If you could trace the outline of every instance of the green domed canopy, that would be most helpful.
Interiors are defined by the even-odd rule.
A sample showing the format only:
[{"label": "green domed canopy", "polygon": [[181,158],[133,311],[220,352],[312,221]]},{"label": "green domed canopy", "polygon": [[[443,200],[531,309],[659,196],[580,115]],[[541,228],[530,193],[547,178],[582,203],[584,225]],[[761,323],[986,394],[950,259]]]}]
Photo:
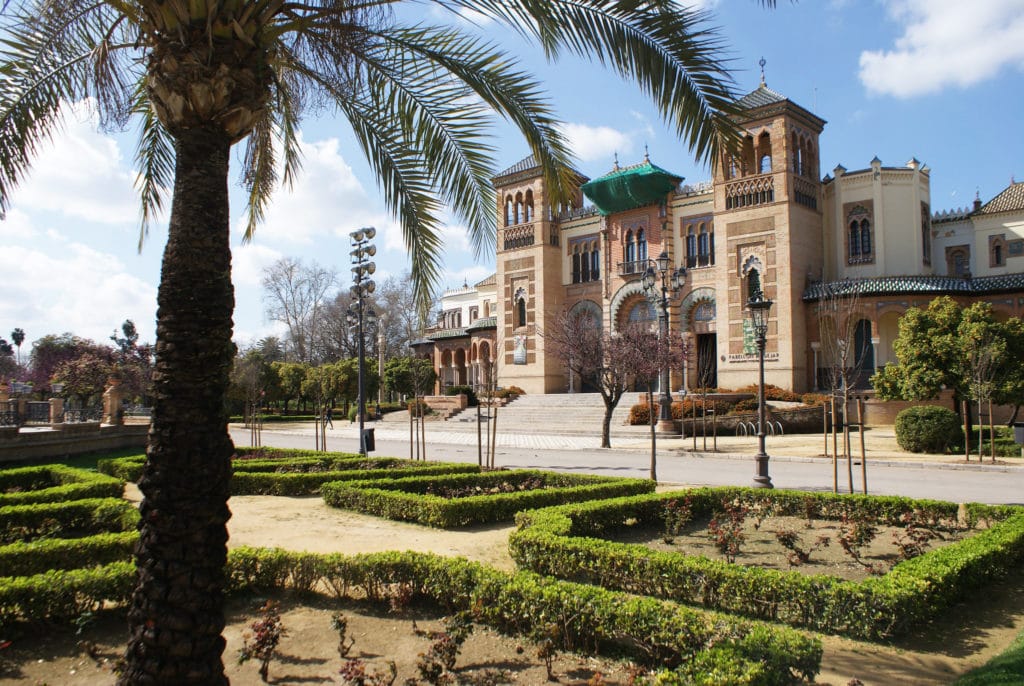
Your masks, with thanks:
[{"label": "green domed canopy", "polygon": [[659,202],[665,199],[666,194],[676,188],[683,178],[652,164],[646,157],[643,163],[615,170],[583,185],[581,189],[585,195],[596,207],[601,215],[605,215]]}]

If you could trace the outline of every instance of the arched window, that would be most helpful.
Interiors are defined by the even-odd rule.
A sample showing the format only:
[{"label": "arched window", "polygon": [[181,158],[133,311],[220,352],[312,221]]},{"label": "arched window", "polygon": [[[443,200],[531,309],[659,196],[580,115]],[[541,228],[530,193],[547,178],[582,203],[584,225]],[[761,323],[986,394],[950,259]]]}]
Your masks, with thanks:
[{"label": "arched window", "polygon": [[770,134],[765,130],[758,138],[757,151],[758,157],[758,173],[763,174],[772,172],[772,144]]},{"label": "arched window", "polygon": [[590,252],[591,266],[590,272],[591,280],[596,281],[600,279],[600,251],[596,243],[592,243]]},{"label": "arched window", "polygon": [[628,323],[644,323],[656,321],[656,314],[653,306],[648,300],[640,300],[633,305],[629,311],[627,319]]},{"label": "arched window", "polygon": [[696,267],[698,258],[697,238],[695,232],[694,226],[691,224],[687,226],[686,245],[686,267],[691,268]]},{"label": "arched window", "polygon": [[865,218],[860,223],[860,237],[861,247],[860,251],[861,255],[866,256],[871,255],[872,251],[870,224],[869,220]]},{"label": "arched window", "polygon": [[860,253],[860,241],[859,222],[855,220],[850,222],[849,231],[849,254],[851,258],[859,257]]},{"label": "arched window", "polygon": [[523,223],[523,202],[521,194],[517,194],[515,201],[515,223],[519,224]]},{"label": "arched window", "polygon": [[760,274],[758,270],[752,267],[747,273],[747,300],[763,297]]},{"label": "arched window", "polygon": [[995,265],[999,266],[1003,265],[1004,261],[1002,247],[999,243],[993,246],[993,260]]},{"label": "arched window", "polygon": [[873,348],[871,342],[871,333],[872,329],[870,320],[862,319],[856,323],[854,334],[854,358],[852,361],[854,367],[860,371],[872,372],[874,368],[874,359]]},{"label": "arched window", "polygon": [[962,277],[969,273],[969,262],[967,254],[963,251],[957,251],[953,256],[953,276]]},{"label": "arched window", "polygon": [[527,223],[533,220],[533,196],[532,191],[527,191],[525,197],[525,211],[524,218]]},{"label": "arched window", "polygon": [[578,244],[573,247],[572,262],[572,283],[576,284],[581,282],[582,274],[581,256],[580,247]]},{"label": "arched window", "polygon": [[625,249],[624,260],[627,262],[636,262],[636,245],[632,229],[626,232],[624,251]]},{"label": "arched window", "polygon": [[639,261],[646,261],[648,258],[648,250],[645,232],[643,229],[638,229],[636,236],[636,259]]},{"label": "arched window", "polygon": [[508,226],[513,223],[514,210],[513,201],[512,197],[507,195],[505,205],[505,226]]},{"label": "arched window", "polygon": [[698,266],[707,266],[711,264],[710,251],[710,237],[706,226],[703,222],[699,225],[698,246]]},{"label": "arched window", "polygon": [[515,307],[515,327],[517,328],[526,326],[527,320],[526,297],[525,291],[523,289],[519,289],[516,294]]},{"label": "arched window", "polygon": [[591,263],[589,251],[586,246],[584,246],[581,253],[581,269],[580,282],[587,282],[591,280],[590,271],[591,273]]}]

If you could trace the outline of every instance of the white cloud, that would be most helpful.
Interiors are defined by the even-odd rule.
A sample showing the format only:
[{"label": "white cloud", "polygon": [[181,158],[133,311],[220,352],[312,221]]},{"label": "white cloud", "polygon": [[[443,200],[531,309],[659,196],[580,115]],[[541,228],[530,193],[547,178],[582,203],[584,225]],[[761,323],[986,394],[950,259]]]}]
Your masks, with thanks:
[{"label": "white cloud", "polygon": [[23,328],[31,342],[47,334],[58,334],[68,331],[103,343],[126,318],[136,322],[142,341],[152,342],[155,338],[156,286],[131,275],[119,258],[78,243],[56,244],[52,241],[41,241],[31,247],[7,245],[0,253],[0,273],[4,274],[5,297],[0,300],[0,322]]},{"label": "white cloud", "polygon": [[246,245],[234,247],[232,251],[232,277],[233,285],[237,290],[260,289],[264,273],[267,268],[283,256],[280,252],[256,242],[252,242]]},{"label": "white cloud", "polygon": [[1003,68],[1024,69],[1024,0],[989,0],[967,4],[959,0],[890,0],[887,4],[890,17],[905,28],[892,49],[862,52],[860,59],[860,79],[870,93],[907,98],[935,93],[949,86],[964,88],[993,77]]},{"label": "white cloud", "polygon": [[570,149],[577,158],[584,162],[590,162],[610,159],[615,153],[627,154],[633,151],[633,145],[630,134],[622,132],[607,126],[592,126],[574,123],[565,123],[561,128],[563,134],[568,140]]},{"label": "white cloud", "polygon": [[11,209],[0,222],[0,241],[7,243],[16,240],[21,240],[33,238],[38,233],[32,224],[30,216],[20,209]]},{"label": "white cloud", "polygon": [[27,210],[43,210],[61,213],[69,217],[106,225],[119,225],[132,230],[137,226],[139,214],[139,197],[133,186],[133,174],[126,164],[116,139],[98,132],[98,122],[88,101],[73,105],[65,105],[63,112],[65,124],[63,132],[56,134],[53,140],[41,144],[26,179],[12,195],[13,203]]}]

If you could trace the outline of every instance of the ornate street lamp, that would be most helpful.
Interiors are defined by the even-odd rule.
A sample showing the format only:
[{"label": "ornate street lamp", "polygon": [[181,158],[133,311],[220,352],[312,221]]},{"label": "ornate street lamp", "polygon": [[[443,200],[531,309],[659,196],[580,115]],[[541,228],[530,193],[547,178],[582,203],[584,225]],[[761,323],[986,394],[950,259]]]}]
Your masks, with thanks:
[{"label": "ornate street lamp", "polygon": [[357,408],[359,432],[359,454],[365,456],[368,452],[367,432],[364,428],[365,412],[365,349],[364,322],[372,326],[375,316],[373,310],[365,305],[365,298],[374,292],[376,284],[368,277],[375,272],[375,264],[367,258],[374,256],[376,251],[375,246],[368,242],[375,237],[376,231],[374,227],[365,227],[350,233],[351,244],[355,248],[351,252],[352,261],[353,285],[350,292],[355,306],[355,315],[357,335],[358,373],[358,395]]},{"label": "ornate street lamp", "polygon": [[[670,300],[678,297],[685,283],[687,274],[684,266],[671,270],[671,262],[667,251],[662,251],[656,260],[650,260],[642,278],[642,285],[645,295],[652,304],[660,307],[659,318],[659,337],[664,346],[668,340],[669,318],[668,309]],[[660,371],[659,422],[659,430],[663,433],[675,432],[671,412],[671,404],[669,370],[666,366]]]},{"label": "ornate street lamp", "polygon": [[769,314],[773,301],[765,299],[763,291],[758,290],[756,294],[749,299],[747,305],[750,313],[755,341],[758,349],[759,361],[758,414],[758,452],[755,457],[756,463],[756,472],[753,486],[761,488],[773,488],[768,469],[768,457],[765,447],[765,427],[766,423],[765,408],[765,353]]}]

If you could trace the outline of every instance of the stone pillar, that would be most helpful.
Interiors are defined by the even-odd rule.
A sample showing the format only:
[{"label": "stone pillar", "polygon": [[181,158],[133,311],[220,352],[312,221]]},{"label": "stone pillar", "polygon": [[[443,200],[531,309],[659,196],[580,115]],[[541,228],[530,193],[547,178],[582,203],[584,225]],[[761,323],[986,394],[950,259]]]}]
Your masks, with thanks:
[{"label": "stone pillar", "polygon": [[107,382],[109,384],[103,394],[103,414],[102,423],[110,425],[119,425],[123,424],[123,416],[121,407],[121,403],[123,396],[123,392],[120,386],[120,380],[112,378]]},{"label": "stone pillar", "polygon": [[878,357],[879,345],[881,341],[880,337],[871,337],[870,341],[872,346],[873,354],[873,365],[874,367],[873,372],[877,373],[879,366],[879,361]]},{"label": "stone pillar", "polygon": [[49,400],[50,408],[50,418],[51,428],[59,429],[64,422],[64,408],[63,399],[59,398],[52,398]]}]

